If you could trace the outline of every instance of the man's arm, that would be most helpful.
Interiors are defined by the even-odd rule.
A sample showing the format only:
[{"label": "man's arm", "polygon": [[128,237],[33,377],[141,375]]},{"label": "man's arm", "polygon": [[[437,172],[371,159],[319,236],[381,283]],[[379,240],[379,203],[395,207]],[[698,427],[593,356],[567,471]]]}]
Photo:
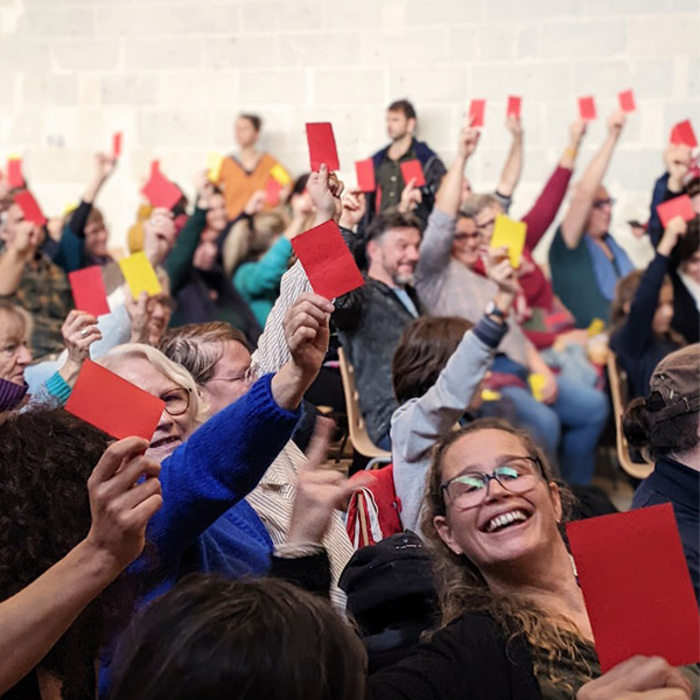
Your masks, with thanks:
[{"label": "man's arm", "polygon": [[0,258],[0,297],[9,297],[15,294],[19,288],[25,265],[32,259],[36,252],[40,239],[40,229],[29,221],[22,221],[17,224],[17,229],[14,239],[7,246],[5,252]]},{"label": "man's arm", "polygon": [[618,110],[608,118],[608,132],[603,144],[590,161],[575,191],[568,211],[561,225],[562,234],[565,245],[570,249],[577,248],[585,232],[584,229],[593,204],[596,192],[600,186],[610,164],[615,147],[618,141],[625,123],[626,117],[624,111]]}]

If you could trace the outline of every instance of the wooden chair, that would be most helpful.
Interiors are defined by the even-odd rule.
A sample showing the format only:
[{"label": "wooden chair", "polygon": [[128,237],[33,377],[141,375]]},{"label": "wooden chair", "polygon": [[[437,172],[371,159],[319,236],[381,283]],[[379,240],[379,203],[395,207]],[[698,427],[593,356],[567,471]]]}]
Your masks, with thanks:
[{"label": "wooden chair", "polygon": [[391,459],[391,453],[376,446],[372,441],[367,433],[366,426],[359,407],[359,394],[355,386],[354,373],[354,368],[345,355],[343,348],[339,348],[338,353],[347,413],[349,438],[356,452],[371,459],[366,468],[371,469],[379,465],[389,463]]},{"label": "wooden chair", "polygon": [[616,430],[616,443],[617,457],[621,467],[628,474],[637,479],[645,479],[654,470],[654,464],[646,461],[640,463],[634,461],[630,458],[629,445],[622,429],[622,419],[627,403],[627,379],[626,372],[620,368],[615,355],[612,351],[608,351],[607,364],[608,377],[612,399]]}]

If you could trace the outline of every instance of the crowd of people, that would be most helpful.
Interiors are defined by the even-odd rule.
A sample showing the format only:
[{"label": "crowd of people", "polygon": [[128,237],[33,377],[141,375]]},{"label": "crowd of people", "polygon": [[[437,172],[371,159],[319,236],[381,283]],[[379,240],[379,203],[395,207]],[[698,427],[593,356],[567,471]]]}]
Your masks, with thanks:
[{"label": "crowd of people", "polygon": [[[0,692],[11,698],[190,700],[197,698],[360,700],[484,699],[681,700],[700,692],[698,666],[675,668],[661,658],[636,656],[602,673],[591,623],[562,528],[566,521],[616,510],[591,484],[612,417],[604,364],[612,351],[626,378],[630,402],[623,421],[633,458],[655,460],[655,469],[636,491],[632,508],[672,502],[695,595],[700,599],[700,171],[690,146],[673,143],[663,152],[666,173],[653,182],[649,223],[640,230],[656,253],[646,270],[638,270],[610,232],[614,201],[603,182],[627,122],[623,110],[609,115],[604,141],[574,177],[587,123],[579,119],[561,133],[562,153],[525,216],[526,242],[515,269],[507,249],[490,245],[499,216],[508,215],[522,171],[526,136],[518,116],[505,121],[513,140],[495,190],[481,193],[466,173],[479,152],[480,131],[469,122],[454,136],[458,153],[448,165],[417,137],[418,115],[409,100],[397,100],[386,111],[389,145],[373,155],[376,191],[347,190],[326,165],[293,179],[275,157],[258,149],[262,118],[242,113],[234,122],[238,150],[225,158],[218,173],[198,173],[191,207],[185,194],[171,210],[142,204],[126,237],[130,253],[143,251],[156,272],[162,291],[133,297],[110,248],[110,235],[97,198],[106,198],[118,157],[99,153],[78,208],[41,226],[25,218],[19,188],[0,177]],[[326,462],[329,441],[346,427],[338,348],[354,370],[360,412],[372,443],[391,454],[387,474],[398,526],[357,551],[343,512],[356,490],[372,487],[372,473],[359,470],[350,478]],[[88,358],[164,402],[153,437],[115,439],[63,409]],[[333,220],[364,277],[364,285],[333,300],[317,295],[292,245],[295,236]],[[92,266],[100,266],[111,311],[98,317],[74,308],[68,274]],[[656,207],[684,193],[690,197],[697,216],[660,223]],[[570,195],[543,266],[532,256]],[[425,184],[404,179],[401,165],[418,160]],[[280,183],[280,203],[270,200],[266,189],[271,176]]]}]

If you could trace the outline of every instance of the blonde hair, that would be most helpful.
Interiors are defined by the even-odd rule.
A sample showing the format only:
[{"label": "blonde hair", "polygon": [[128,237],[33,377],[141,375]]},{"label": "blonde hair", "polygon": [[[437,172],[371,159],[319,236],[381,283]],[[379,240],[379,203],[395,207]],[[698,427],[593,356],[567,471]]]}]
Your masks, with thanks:
[{"label": "blonde hair", "polygon": [[288,224],[288,219],[282,210],[275,210],[255,215],[252,220],[242,219],[234,225],[226,238],[223,248],[223,254],[224,268],[226,275],[230,277],[243,262],[261,257],[271,246],[276,238],[282,234]]},{"label": "blonde hair", "polygon": [[188,391],[190,396],[188,413],[193,423],[193,429],[204,423],[208,416],[208,407],[199,394],[198,388],[191,374],[183,367],[175,363],[158,350],[149,345],[132,343],[116,346],[96,362],[119,375],[118,369],[121,363],[132,358],[138,358],[146,360],[168,379]]},{"label": "blonde hair", "polygon": [[[554,615],[519,596],[501,594],[491,591],[478,568],[464,555],[457,555],[443,542],[434,525],[434,517],[446,515],[441,485],[444,459],[449,448],[466,435],[484,430],[499,430],[518,437],[526,451],[540,462],[543,477],[549,485],[552,480],[551,468],[544,454],[536,445],[530,436],[500,419],[481,419],[447,435],[435,446],[431,466],[427,477],[426,500],[421,525],[434,556],[434,565],[442,613],[441,629],[466,613],[486,613],[496,622],[509,643],[517,637],[523,638],[530,647],[535,677],[546,676],[555,685],[573,694],[576,689],[567,678],[560,676],[558,671],[564,658],[576,667],[581,681],[591,680],[591,670],[581,650],[590,647],[572,621],[562,615]],[[565,516],[573,502],[573,494],[558,484]]]}]

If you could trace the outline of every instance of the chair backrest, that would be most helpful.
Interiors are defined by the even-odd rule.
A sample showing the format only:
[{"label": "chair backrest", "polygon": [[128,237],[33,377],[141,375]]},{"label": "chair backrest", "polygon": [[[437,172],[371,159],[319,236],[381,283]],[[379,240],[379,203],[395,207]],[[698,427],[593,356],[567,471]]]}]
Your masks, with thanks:
[{"label": "chair backrest", "polygon": [[627,403],[627,381],[626,372],[619,367],[615,354],[609,350],[607,360],[607,372],[612,398],[616,429],[616,445],[618,461],[625,472],[637,479],[645,479],[654,470],[654,465],[646,461],[639,463],[634,461],[630,458],[629,445],[622,429],[622,419]]},{"label": "chair backrest", "polygon": [[341,374],[348,418],[348,427],[350,439],[355,450],[363,456],[373,458],[383,458],[389,461],[391,457],[391,453],[376,446],[372,441],[367,433],[366,426],[359,407],[359,394],[355,385],[353,365],[348,360],[342,347],[338,351]]}]

